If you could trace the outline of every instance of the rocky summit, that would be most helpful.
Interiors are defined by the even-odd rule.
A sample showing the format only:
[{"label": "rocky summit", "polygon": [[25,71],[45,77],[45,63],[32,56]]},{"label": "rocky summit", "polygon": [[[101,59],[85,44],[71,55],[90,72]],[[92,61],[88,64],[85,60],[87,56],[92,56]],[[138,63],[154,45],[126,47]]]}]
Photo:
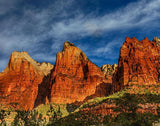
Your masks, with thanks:
[{"label": "rocky summit", "polygon": [[160,39],[158,37],[154,37],[153,39],[153,43],[154,41],[159,48],[160,46]]},{"label": "rocky summit", "polygon": [[114,73],[117,67],[117,64],[109,65],[111,64],[105,64],[103,65],[102,65],[101,69],[103,72],[105,76],[110,76],[108,75],[112,76]]},{"label": "rocky summit", "polygon": [[159,84],[160,82],[160,49],[155,42],[151,41],[149,41],[146,37],[144,40],[140,41],[138,41],[135,37],[131,38],[127,37],[125,41],[120,50],[120,54],[118,64],[117,70],[113,76],[113,92],[117,90],[119,90],[126,86],[135,85],[152,85]]},{"label": "rocky summit", "polygon": [[112,83],[112,77],[117,68],[117,64],[109,65],[111,64],[105,64],[103,65],[102,65],[101,69],[103,73],[104,74],[106,79],[111,81]]},{"label": "rocky summit", "polygon": [[55,66],[54,66],[49,63],[39,63],[35,61],[29,56],[27,52],[14,52],[12,53],[8,64],[6,68],[0,75],[0,104],[16,108],[20,108],[26,110],[30,110],[37,106],[41,104],[54,103],[66,104],[69,103],[81,103],[95,97],[107,96],[126,87],[133,85],[137,85],[142,87],[153,85],[159,85],[160,81],[160,49],[158,45],[160,39],[155,38],[150,42],[146,37],[143,41],[138,41],[135,37],[131,38],[127,37],[120,50],[118,65],[109,65],[105,64],[100,68],[90,61],[84,53],[72,43],[67,41],[64,43],[62,51],[57,53],[57,56]]},{"label": "rocky summit", "polygon": [[111,86],[110,88],[112,79],[106,80],[104,75],[100,68],[91,62],[83,52],[72,43],[66,41],[63,46],[62,52],[58,52],[55,67],[49,63],[39,63],[35,61],[29,56],[27,52],[14,52],[12,53],[8,64],[6,68],[0,75],[0,104],[16,108],[20,108],[26,110],[30,110],[37,106],[41,104],[46,104],[50,102],[55,103],[63,103],[63,104],[67,103],[80,102],[94,97],[101,96],[105,96],[110,94]]},{"label": "rocky summit", "polygon": [[53,67],[54,66],[49,63],[38,63],[31,58],[28,54],[27,52],[13,52],[10,57],[9,63],[8,64],[5,70],[1,73],[0,74],[0,104],[13,107],[27,110],[31,110],[34,106],[35,102],[36,97],[37,99],[38,89],[38,85],[42,83],[44,76],[48,76],[46,75],[50,73],[50,71]]},{"label": "rocky summit", "polygon": [[[104,96],[110,93],[110,84],[108,84],[100,68],[91,62],[83,52],[72,43],[71,43],[67,41],[64,44],[62,52],[58,52],[55,66],[51,74],[50,87],[51,93],[50,100],[51,102],[60,103],[72,103],[77,101],[78,102],[85,100],[87,98],[94,96]],[[101,85],[102,85],[103,89],[102,91]]]}]

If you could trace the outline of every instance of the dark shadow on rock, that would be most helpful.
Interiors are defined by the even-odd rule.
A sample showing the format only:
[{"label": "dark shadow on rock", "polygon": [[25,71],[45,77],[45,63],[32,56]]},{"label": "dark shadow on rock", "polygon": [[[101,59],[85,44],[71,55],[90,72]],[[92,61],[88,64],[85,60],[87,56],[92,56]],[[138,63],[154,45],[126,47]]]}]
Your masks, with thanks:
[{"label": "dark shadow on rock", "polygon": [[86,102],[90,99],[97,97],[104,97],[110,95],[112,92],[112,84],[110,83],[104,83],[104,82],[100,84],[96,87],[96,90],[94,94],[86,97],[83,102]]},{"label": "dark shadow on rock", "polygon": [[66,109],[69,113],[70,115],[70,113],[75,111],[83,102],[79,102],[75,101],[77,102],[71,103],[66,105]]},{"label": "dark shadow on rock", "polygon": [[69,113],[73,112],[81,105],[86,102],[90,99],[97,97],[104,97],[110,95],[112,91],[112,87],[111,83],[106,83],[102,82],[104,83],[99,84],[96,88],[95,94],[88,96],[81,102],[77,102],[77,101],[73,103],[69,104],[67,104],[66,108]]},{"label": "dark shadow on rock", "polygon": [[112,91],[112,84],[110,83],[104,83],[104,82],[100,84],[96,87],[95,95],[99,96],[97,97],[102,97],[110,95]]},{"label": "dark shadow on rock", "polygon": [[44,76],[42,83],[38,85],[38,92],[37,97],[34,104],[34,108],[41,104],[45,104],[49,103],[50,89],[49,85],[50,87],[50,74],[46,75],[48,76]]}]

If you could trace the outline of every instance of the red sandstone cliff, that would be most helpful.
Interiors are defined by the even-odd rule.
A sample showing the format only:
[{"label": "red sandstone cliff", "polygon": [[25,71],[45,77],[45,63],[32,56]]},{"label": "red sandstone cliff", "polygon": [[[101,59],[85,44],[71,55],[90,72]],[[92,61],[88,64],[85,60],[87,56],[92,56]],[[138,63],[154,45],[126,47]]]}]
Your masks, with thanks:
[{"label": "red sandstone cliff", "polygon": [[113,91],[115,91],[119,90],[125,86],[134,85],[134,84],[139,85],[146,85],[159,84],[160,82],[160,49],[156,44],[155,42],[149,41],[146,37],[144,40],[140,41],[138,41],[134,36],[131,40],[128,36],[126,39],[126,40],[121,48],[120,53],[117,71],[115,73],[113,77],[113,87],[114,87]]},{"label": "red sandstone cliff", "polygon": [[37,98],[38,90],[38,85],[42,83],[44,76],[45,76],[50,73],[50,71],[53,67],[54,66],[48,63],[38,63],[31,58],[28,54],[27,52],[13,52],[11,55],[8,65],[5,70],[1,73],[0,74],[0,104],[2,104],[14,106],[17,108],[19,108],[27,110],[29,109],[30,110],[32,109],[35,103],[35,99]]},{"label": "red sandstone cliff", "polygon": [[[71,43],[65,42],[62,52],[57,53],[56,65],[53,69],[53,65],[44,63],[38,63],[31,58],[26,52],[13,52],[10,58],[8,65],[4,71],[0,75],[0,104],[12,104],[13,107],[17,102],[19,108],[26,109],[31,109],[36,106],[40,104],[45,103],[49,100],[55,103],[67,103],[80,102],[94,97],[101,96],[106,96],[110,94],[112,88],[112,93],[123,88],[130,85],[145,85],[160,84],[160,49],[158,46],[157,41],[154,42],[150,41],[146,38],[144,40],[140,41],[133,37],[131,40],[128,36],[126,40],[121,48],[120,53],[118,66],[113,76],[113,84],[111,79],[112,77],[107,80],[104,75],[100,68],[93,64],[82,51]],[[51,75],[50,72],[51,68],[52,70]]]},{"label": "red sandstone cliff", "polygon": [[[50,101],[56,103],[72,103],[78,101],[82,101],[88,96],[102,96],[106,95],[110,93],[110,84],[107,84],[107,81],[104,76],[100,68],[98,67],[90,61],[87,57],[79,48],[75,47],[73,43],[65,42],[63,47],[63,51],[58,53],[57,52],[57,57],[55,66],[51,73],[50,90],[51,90]],[[103,90],[102,92],[102,88],[103,86]]]}]

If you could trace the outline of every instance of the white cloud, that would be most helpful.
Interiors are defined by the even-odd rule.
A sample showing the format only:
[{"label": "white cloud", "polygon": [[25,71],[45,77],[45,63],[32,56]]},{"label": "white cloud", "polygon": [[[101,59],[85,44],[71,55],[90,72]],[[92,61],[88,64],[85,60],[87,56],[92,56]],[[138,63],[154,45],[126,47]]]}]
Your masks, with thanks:
[{"label": "white cloud", "polygon": [[102,56],[103,54],[103,57],[106,53],[110,53],[110,54],[114,52],[114,47],[117,47],[115,46],[120,47],[121,45],[121,41],[123,40],[118,39],[114,39],[114,40],[108,43],[102,47],[101,47],[94,51],[96,52],[94,53],[98,53],[96,54]]},{"label": "white cloud", "polygon": [[[152,26],[151,21],[152,21],[158,18],[160,18],[159,12],[160,10],[159,6],[160,4],[160,0],[155,0],[148,2],[145,0],[141,0],[141,1],[129,4],[129,5],[124,8],[121,8],[118,10],[109,14],[104,15],[104,16],[97,17],[91,16],[93,17],[89,18],[85,15],[86,16],[82,15],[76,16],[76,18],[69,20],[67,19],[59,22],[53,25],[52,26],[52,33],[55,33],[52,35],[59,37],[64,36],[68,34],[75,34],[78,36],[84,36],[91,35],[97,32],[98,31],[105,32],[117,29],[129,29],[135,27],[142,27],[147,23],[151,24]],[[58,31],[60,32],[55,32]]]},{"label": "white cloud", "polygon": [[[116,11],[108,14],[102,15],[104,16],[95,17],[93,13],[92,17],[91,15],[84,15],[80,13],[79,15],[72,19],[69,19],[63,20],[57,23],[52,25],[52,28],[51,33],[53,33],[53,37],[54,36],[58,38],[64,38],[64,40],[68,37],[66,36],[72,35],[73,39],[91,35],[97,36],[102,34],[105,33],[110,32],[114,30],[127,30],[132,28],[141,27],[150,27],[150,28],[154,25],[153,21],[157,19],[160,19],[159,10],[160,12],[159,4],[160,6],[160,0],[146,1],[148,0],[140,0],[142,1],[132,3],[128,5],[124,8],[120,8]],[[103,56],[107,53],[111,54],[114,53],[114,47],[119,46],[122,44],[122,39],[114,39],[104,46],[99,48],[93,52],[94,51],[90,51],[90,55],[98,55]],[[113,57],[111,56],[110,58],[114,58],[114,55]],[[87,48],[89,47],[84,47]]]},{"label": "white cloud", "polygon": [[7,0],[0,0],[0,15],[3,15],[12,10],[16,9],[16,5],[18,4],[19,0],[9,0],[11,1]]}]

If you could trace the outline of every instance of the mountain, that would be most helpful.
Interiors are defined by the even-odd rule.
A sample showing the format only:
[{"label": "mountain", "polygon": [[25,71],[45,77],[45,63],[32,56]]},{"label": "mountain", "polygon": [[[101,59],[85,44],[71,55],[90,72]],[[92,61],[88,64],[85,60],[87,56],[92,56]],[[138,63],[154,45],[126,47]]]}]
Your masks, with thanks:
[{"label": "mountain", "polygon": [[[107,124],[116,124],[122,125],[126,120],[129,122],[136,122],[136,119],[143,124],[148,121],[151,121],[150,126],[156,122],[155,120],[160,118],[159,110],[160,104],[160,48],[159,44],[160,40],[156,36],[151,42],[146,38],[140,41],[135,38],[136,37],[131,38],[127,37],[120,50],[118,65],[116,69],[113,73],[111,90],[112,88],[112,93],[106,97],[94,98],[81,105],[81,107],[78,112],[82,115],[87,115],[89,112],[89,118],[93,113],[93,119],[95,115],[104,115],[101,117],[107,117],[103,119],[106,120]],[[101,68],[104,73],[112,73],[113,69],[113,65],[103,65]],[[148,118],[153,117],[152,121]],[[146,121],[143,120],[147,117]],[[113,119],[113,122],[109,121]],[[129,125],[128,124],[123,125]],[[138,125],[138,123],[135,124]]]},{"label": "mountain", "polygon": [[51,95],[50,96],[50,101],[56,103],[63,103],[63,104],[67,103],[80,102],[86,99],[98,96],[105,96],[109,94],[110,92],[110,83],[107,82],[103,73],[100,68],[91,62],[83,52],[72,43],[66,41],[64,44],[62,52],[58,52],[57,55],[56,63],[54,69],[52,70],[50,84]]},{"label": "mountain", "polygon": [[117,65],[118,64],[109,65],[111,64],[105,64],[103,65],[102,65],[101,69],[105,76],[113,76],[114,72],[116,71]]},{"label": "mountain", "polygon": [[104,74],[106,79],[109,81],[111,82],[109,83],[112,83],[112,79],[113,75],[115,72],[117,68],[117,64],[109,65],[111,64],[105,64],[103,65],[102,65],[101,69],[103,73]]},{"label": "mountain", "polygon": [[53,67],[54,66],[49,63],[39,63],[35,61],[29,56],[27,52],[13,52],[10,57],[9,63],[8,64],[5,70],[1,73],[0,74],[0,103],[4,105],[11,106],[17,108],[21,108],[26,110],[30,110],[34,107],[35,101],[36,97],[37,99],[38,89],[38,85],[42,83],[44,76],[48,76],[46,75],[50,73],[50,71]]},{"label": "mountain", "polygon": [[17,108],[20,108],[26,110],[30,110],[37,106],[41,104],[46,104],[50,102],[53,103],[63,103],[61,104],[79,102],[85,101],[94,97],[101,96],[106,96],[110,93],[111,87],[111,83],[112,79],[107,80],[104,75],[100,68],[91,62],[83,52],[72,43],[68,42],[65,42],[63,48],[62,52],[58,52],[57,55],[56,63],[54,67],[49,63],[39,63],[35,61],[29,56],[27,52],[14,52],[12,53],[8,64],[6,68],[0,75],[0,104]]},{"label": "mountain", "polygon": [[[56,62],[54,66],[48,63],[39,63],[35,61],[29,56],[27,52],[14,52],[12,53],[8,64],[5,70],[0,75],[0,104],[7,106],[14,107],[15,109],[32,110],[32,112],[41,114],[43,113],[44,117],[55,119],[51,124],[66,124],[70,123],[72,125],[85,124],[109,124],[125,125],[134,124],[138,125],[140,124],[151,125],[158,121],[160,117],[160,45],[160,39],[156,37],[151,41],[146,38],[140,41],[134,37],[132,38],[127,37],[120,50],[118,66],[116,64],[112,65],[105,64],[100,68],[90,61],[84,53],[72,43],[66,41],[63,46],[63,50],[57,53]],[[23,111],[22,119],[26,119],[25,111]],[[32,119],[30,115],[28,115],[27,119]]]},{"label": "mountain", "polygon": [[159,85],[160,81],[160,49],[156,43],[157,42],[149,41],[146,37],[144,40],[140,41],[138,41],[135,37],[131,38],[127,37],[120,50],[120,54],[118,64],[117,70],[113,76],[113,88],[114,86],[113,92],[121,89],[125,87],[126,86],[137,85],[141,86],[150,85]]},{"label": "mountain", "polygon": [[41,104],[56,103],[60,104],[81,103],[86,101],[95,97],[100,97],[107,96],[126,87],[126,88],[130,88],[129,92],[135,93],[135,91],[150,90],[154,91],[159,93],[160,73],[160,56],[159,39],[155,38],[150,42],[146,37],[143,41],[138,41],[135,37],[131,38],[127,37],[120,50],[118,65],[109,65],[105,64],[100,68],[90,61],[84,53],[72,43],[66,41],[63,46],[63,50],[57,53],[56,63],[54,67],[49,63],[39,63],[35,61],[29,56],[27,52],[14,52],[12,53],[8,64],[6,68],[0,75],[0,104],[1,104],[17,108],[21,108],[26,110],[30,110],[37,106]]}]

